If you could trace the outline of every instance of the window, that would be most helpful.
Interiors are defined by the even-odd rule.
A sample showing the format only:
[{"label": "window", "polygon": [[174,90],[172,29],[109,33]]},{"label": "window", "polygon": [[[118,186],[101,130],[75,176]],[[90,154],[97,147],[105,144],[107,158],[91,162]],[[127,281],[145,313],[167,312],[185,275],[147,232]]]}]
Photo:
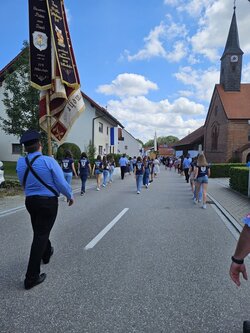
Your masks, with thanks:
[{"label": "window", "polygon": [[22,145],[20,144],[12,144],[12,154],[18,154],[18,155],[22,153]]},{"label": "window", "polygon": [[212,151],[213,150],[217,150],[218,148],[218,144],[219,128],[218,123],[215,123],[212,128],[211,146]]},{"label": "window", "polygon": [[107,136],[109,133],[109,127],[107,127]]},{"label": "window", "polygon": [[103,133],[103,123],[99,122],[99,132],[102,133]]},{"label": "window", "polygon": [[218,106],[215,106],[215,116],[217,116],[218,110]]},{"label": "window", "polygon": [[98,149],[98,153],[99,155],[103,155],[103,146],[99,146]]}]

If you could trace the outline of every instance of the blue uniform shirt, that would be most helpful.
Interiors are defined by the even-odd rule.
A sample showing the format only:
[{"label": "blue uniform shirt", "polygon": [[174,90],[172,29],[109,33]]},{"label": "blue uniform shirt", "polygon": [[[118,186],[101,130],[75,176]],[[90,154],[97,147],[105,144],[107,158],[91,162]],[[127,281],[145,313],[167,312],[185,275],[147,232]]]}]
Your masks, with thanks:
[{"label": "blue uniform shirt", "polygon": [[122,157],[119,159],[119,163],[120,167],[122,167],[127,166],[128,162],[128,159],[126,157]]},{"label": "blue uniform shirt", "polygon": [[[30,162],[36,155],[41,155],[40,157],[36,159],[32,165],[33,168],[36,172],[43,180],[45,182],[59,193],[61,193],[67,197],[67,199],[72,199],[73,197],[72,189],[65,179],[63,172],[61,168],[55,159],[51,157],[42,155],[40,152],[35,152],[27,155]],[[41,196],[55,196],[54,194],[35,178],[31,172],[29,171],[26,182],[25,189],[25,195],[28,196],[38,195]],[[24,175],[27,167],[25,157],[20,157],[17,163],[16,171],[20,182],[22,185]]]}]

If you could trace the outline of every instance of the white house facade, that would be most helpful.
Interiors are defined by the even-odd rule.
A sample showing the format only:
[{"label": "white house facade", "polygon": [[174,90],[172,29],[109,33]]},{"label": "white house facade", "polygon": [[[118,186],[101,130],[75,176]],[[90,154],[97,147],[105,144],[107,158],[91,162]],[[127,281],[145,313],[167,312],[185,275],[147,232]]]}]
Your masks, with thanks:
[{"label": "white house facade", "polygon": [[118,153],[122,153],[120,154],[127,153],[125,154],[131,157],[138,156],[142,155],[142,144],[137,140],[128,132],[123,128],[121,131],[122,133],[122,140],[119,140],[118,138]]},{"label": "white house facade", "polygon": [[100,106],[89,97],[86,94],[82,93],[85,105],[85,111],[82,113],[80,115],[73,125],[67,137],[65,142],[76,143],[82,151],[86,151],[90,143],[94,145],[96,149],[96,155],[100,155],[102,156],[111,153],[117,153],[118,149],[118,141],[113,145],[111,145],[110,138],[110,129],[118,126],[123,129],[123,125],[110,114],[108,113],[106,109]]},{"label": "white house facade", "polygon": [[[84,93],[82,93],[85,105],[85,111],[81,113],[71,128],[66,138],[65,142],[77,144],[81,151],[86,151],[90,143],[94,145],[96,149],[96,155],[101,155],[102,156],[111,153],[125,153],[130,156],[137,156],[141,147],[140,143],[130,134],[124,130],[124,126],[105,109],[99,105]],[[21,147],[19,143],[19,137],[7,134],[0,128],[0,161],[17,161],[20,155]],[[4,118],[6,117],[5,107],[3,103],[4,93],[4,78],[6,70],[11,71],[14,64],[22,52],[0,71],[0,116]],[[122,137],[116,136],[115,141],[111,141],[111,137],[110,133],[112,128],[118,133],[118,128],[122,133]]]}]

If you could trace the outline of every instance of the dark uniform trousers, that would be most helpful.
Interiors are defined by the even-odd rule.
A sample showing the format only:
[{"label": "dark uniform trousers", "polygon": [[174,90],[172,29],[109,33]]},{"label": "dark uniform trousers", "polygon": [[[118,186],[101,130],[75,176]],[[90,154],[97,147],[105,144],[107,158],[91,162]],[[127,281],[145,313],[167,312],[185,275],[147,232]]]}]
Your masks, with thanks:
[{"label": "dark uniform trousers", "polygon": [[127,167],[126,166],[122,166],[120,167],[121,171],[121,179],[124,179],[124,177]]},{"label": "dark uniform trousers", "polygon": [[184,168],[184,172],[186,181],[188,184],[189,180],[189,168]]},{"label": "dark uniform trousers", "polygon": [[51,243],[49,239],[50,232],[53,226],[56,219],[58,208],[58,199],[56,196],[52,197],[38,196],[27,196],[25,202],[26,207],[31,217],[31,221],[33,230],[33,242],[32,242],[29,260],[28,266],[26,274],[26,278],[29,279],[37,278],[40,274],[40,270],[41,260],[44,259],[49,258],[51,253]]}]

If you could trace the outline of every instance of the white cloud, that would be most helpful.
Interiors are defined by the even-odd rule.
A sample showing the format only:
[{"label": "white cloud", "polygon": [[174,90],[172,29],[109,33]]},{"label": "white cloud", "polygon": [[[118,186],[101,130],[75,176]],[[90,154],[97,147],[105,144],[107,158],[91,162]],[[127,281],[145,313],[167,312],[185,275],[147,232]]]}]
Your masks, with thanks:
[{"label": "white cloud", "polygon": [[[204,106],[196,103],[184,97],[179,98],[170,103],[167,99],[156,102],[151,101],[143,96],[133,96],[119,100],[112,100],[108,101],[108,111],[116,117],[125,127],[128,131],[132,133],[135,137],[140,138],[145,142],[152,138],[155,130],[157,131],[157,135],[160,136],[175,135],[180,138],[204,124],[205,112]],[[200,119],[195,119],[198,115]]]},{"label": "white cloud", "polygon": [[171,62],[178,62],[183,58],[184,58],[187,53],[187,49],[184,43],[180,41],[179,41],[175,43],[173,47],[173,51],[172,51],[167,54],[166,54],[165,58]]},{"label": "white cloud", "polygon": [[[151,30],[148,36],[143,39],[145,43],[144,48],[140,50],[134,55],[130,55],[129,51],[127,50],[124,51],[124,55],[129,61],[149,59],[155,57],[161,57],[166,59],[171,62],[177,62],[183,58],[187,53],[187,48],[185,45],[184,39],[187,34],[187,31],[185,25],[172,22],[172,18],[168,14],[167,19],[171,22],[168,25],[162,22],[157,26]],[[171,42],[180,36],[181,39],[174,42]]]},{"label": "white cloud", "polygon": [[145,44],[144,48],[134,55],[128,55],[127,57],[129,61],[137,60],[148,59],[152,57],[159,56],[165,57],[166,56],[166,52],[160,40],[160,38],[164,36],[166,32],[165,24],[161,23],[160,22],[160,25],[155,27],[153,30],[151,30],[148,36],[144,38]]},{"label": "white cloud", "polygon": [[219,71],[212,67],[205,70],[195,70],[191,67],[182,67],[179,72],[174,74],[177,80],[181,81],[184,85],[189,86],[191,91],[193,92],[193,96],[198,100],[209,102],[211,98],[214,87],[219,81]]},{"label": "white cloud", "polygon": [[250,81],[250,63],[247,63],[244,67],[243,65],[242,78],[242,83],[249,83]]},{"label": "white cloud", "polygon": [[156,90],[158,89],[157,84],[156,84],[151,81],[147,80],[144,76],[136,74],[128,73],[124,73],[119,75],[118,75],[115,80],[113,80],[111,84],[107,84],[99,86],[97,90],[97,91],[106,95],[115,95],[120,97],[125,96],[129,96],[146,95],[151,90]]}]

